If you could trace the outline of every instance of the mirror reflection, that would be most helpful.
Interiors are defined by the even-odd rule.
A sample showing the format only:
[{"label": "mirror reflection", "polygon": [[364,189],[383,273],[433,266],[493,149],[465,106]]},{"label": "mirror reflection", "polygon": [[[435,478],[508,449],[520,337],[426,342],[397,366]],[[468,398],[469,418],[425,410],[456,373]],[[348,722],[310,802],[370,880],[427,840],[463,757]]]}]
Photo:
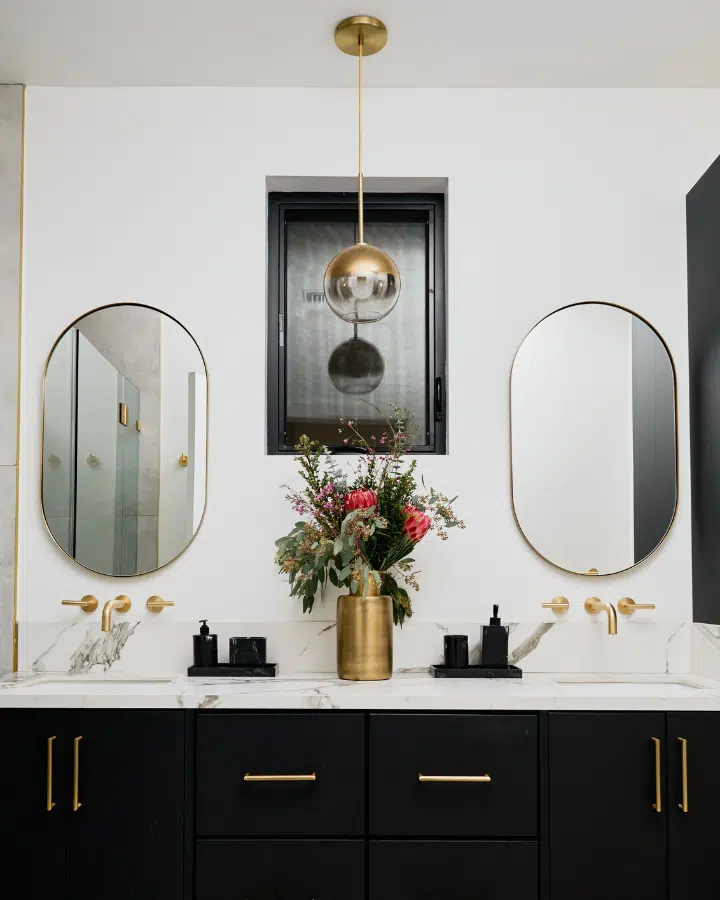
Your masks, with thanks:
[{"label": "mirror reflection", "polygon": [[44,515],[52,537],[68,555],[87,568],[106,575],[135,575],[151,572],[176,558],[189,544],[200,526],[206,502],[207,374],[202,354],[189,332],[173,318],[156,309],[136,304],[118,304],[103,307],[80,318],[61,335],[48,358],[44,386],[42,496]]},{"label": "mirror reflection", "polygon": [[673,362],[661,337],[647,322],[627,310],[609,304],[585,303],[563,308],[541,321],[528,335],[517,352],[511,374],[511,434],[513,506],[518,525],[531,546],[548,561],[563,569],[582,574],[610,574],[630,568],[650,555],[664,539],[674,519],[677,499],[675,381]]}]

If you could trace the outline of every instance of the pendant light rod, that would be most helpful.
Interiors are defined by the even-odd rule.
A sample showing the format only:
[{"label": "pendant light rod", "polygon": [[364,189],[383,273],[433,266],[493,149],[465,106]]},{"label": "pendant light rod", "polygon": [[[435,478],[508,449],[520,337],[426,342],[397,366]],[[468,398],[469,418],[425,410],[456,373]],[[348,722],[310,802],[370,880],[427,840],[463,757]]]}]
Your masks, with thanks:
[{"label": "pendant light rod", "polygon": [[364,198],[363,175],[362,157],[363,151],[363,126],[362,111],[363,89],[363,55],[364,39],[362,25],[358,30],[358,144],[358,195],[359,211],[358,215],[359,235],[359,243],[364,244]]}]

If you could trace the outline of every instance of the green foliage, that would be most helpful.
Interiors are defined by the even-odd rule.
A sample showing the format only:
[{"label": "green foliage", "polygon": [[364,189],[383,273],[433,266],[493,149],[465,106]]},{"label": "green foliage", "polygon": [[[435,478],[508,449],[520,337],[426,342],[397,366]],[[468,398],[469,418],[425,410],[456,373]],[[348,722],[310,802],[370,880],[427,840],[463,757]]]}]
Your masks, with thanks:
[{"label": "green foliage", "polygon": [[[297,522],[289,534],[276,541],[276,562],[289,579],[291,596],[301,598],[304,612],[310,611],[327,583],[366,595],[372,578],[393,601],[393,619],[400,626],[413,613],[408,590],[397,581],[400,577],[406,586],[418,589],[411,553],[415,543],[406,530],[408,521],[414,524],[407,529],[417,541],[430,525],[444,541],[447,537],[446,528],[465,526],[454,514],[451,500],[432,489],[419,495],[415,475],[417,461],[403,462],[403,456],[411,447],[412,426],[410,414],[391,404],[391,413],[385,420],[387,427],[379,437],[372,435],[372,445],[361,435],[352,420],[343,423],[350,436],[344,440],[361,451],[351,484],[326,447],[302,435],[296,448],[298,466],[305,485],[301,493],[287,487],[287,498],[296,512],[306,519]],[[356,490],[373,491],[377,497],[376,505],[345,512],[348,492]],[[418,519],[424,520],[424,530],[417,531]]]}]

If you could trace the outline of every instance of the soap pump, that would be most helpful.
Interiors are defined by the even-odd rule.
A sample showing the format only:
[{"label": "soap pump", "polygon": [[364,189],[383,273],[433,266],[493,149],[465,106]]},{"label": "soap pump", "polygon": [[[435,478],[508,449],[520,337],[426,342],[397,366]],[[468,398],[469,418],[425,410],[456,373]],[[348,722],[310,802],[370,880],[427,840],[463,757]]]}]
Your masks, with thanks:
[{"label": "soap pump", "polygon": [[499,615],[499,605],[495,604],[493,608],[493,615],[490,619],[488,625],[483,626],[482,651],[481,650],[482,666],[497,668],[508,668],[508,627],[502,625]]},{"label": "soap pump", "polygon": [[217,666],[218,662],[217,634],[210,634],[210,629],[207,623],[207,619],[200,620],[200,633],[193,636],[193,658],[194,666],[199,667]]}]

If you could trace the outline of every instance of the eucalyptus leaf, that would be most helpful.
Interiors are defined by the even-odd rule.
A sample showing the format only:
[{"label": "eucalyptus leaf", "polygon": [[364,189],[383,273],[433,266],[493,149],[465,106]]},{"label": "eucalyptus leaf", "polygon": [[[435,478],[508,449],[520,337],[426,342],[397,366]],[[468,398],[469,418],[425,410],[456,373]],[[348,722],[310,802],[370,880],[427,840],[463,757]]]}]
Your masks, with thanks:
[{"label": "eucalyptus leaf", "polygon": [[335,555],[340,554],[343,549],[344,542],[342,537],[337,537],[334,542],[333,547],[333,551]]}]

